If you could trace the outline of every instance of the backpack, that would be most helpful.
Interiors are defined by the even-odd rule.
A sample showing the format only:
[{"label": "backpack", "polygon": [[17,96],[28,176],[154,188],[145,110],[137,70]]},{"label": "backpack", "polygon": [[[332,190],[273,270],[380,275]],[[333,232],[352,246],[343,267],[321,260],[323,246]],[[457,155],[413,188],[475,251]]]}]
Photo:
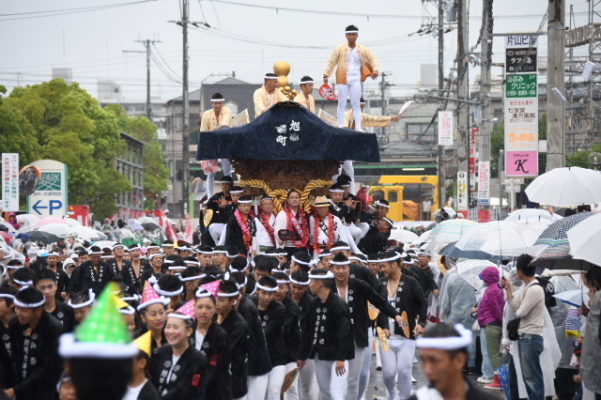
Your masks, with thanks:
[{"label": "backpack", "polygon": [[537,277],[538,284],[543,288],[545,297],[545,306],[548,308],[556,306],[557,304],[556,298],[554,297],[555,291],[554,286],[551,282],[549,277]]}]

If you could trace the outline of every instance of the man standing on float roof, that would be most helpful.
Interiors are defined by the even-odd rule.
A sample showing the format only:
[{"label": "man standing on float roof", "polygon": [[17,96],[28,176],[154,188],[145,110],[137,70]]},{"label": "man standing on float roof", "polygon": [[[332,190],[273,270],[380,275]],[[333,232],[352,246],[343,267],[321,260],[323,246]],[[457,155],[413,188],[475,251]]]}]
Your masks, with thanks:
[{"label": "man standing on float roof", "polygon": [[255,112],[255,118],[259,117],[262,114],[274,105],[280,102],[285,102],[289,100],[278,88],[278,76],[273,73],[266,73],[264,77],[264,85],[255,91],[253,97]]},{"label": "man standing on float roof", "polygon": [[345,32],[347,43],[342,44],[334,49],[329,59],[325,70],[323,76],[324,83],[328,83],[329,78],[336,68],[336,82],[338,89],[338,98],[337,119],[339,127],[345,127],[345,112],[347,99],[350,97],[351,104],[355,121],[355,126],[357,131],[362,131],[361,118],[360,100],[362,93],[361,83],[368,75],[374,79],[379,76],[379,68],[377,60],[370,50],[363,46],[357,43],[359,29],[353,25],[346,26]]},{"label": "man standing on float roof", "polygon": [[[217,92],[211,96],[211,100],[212,109],[205,111],[202,115],[200,129],[201,132],[210,131],[214,131],[221,128],[230,126],[232,119],[232,115],[231,111],[228,107],[224,106],[225,98],[221,93]],[[206,186],[208,199],[212,197],[214,193],[213,188],[215,175],[218,170],[218,164],[217,160],[203,160],[200,165],[207,176]],[[220,159],[221,165],[224,176],[231,176],[232,168],[230,160],[226,159]]]}]

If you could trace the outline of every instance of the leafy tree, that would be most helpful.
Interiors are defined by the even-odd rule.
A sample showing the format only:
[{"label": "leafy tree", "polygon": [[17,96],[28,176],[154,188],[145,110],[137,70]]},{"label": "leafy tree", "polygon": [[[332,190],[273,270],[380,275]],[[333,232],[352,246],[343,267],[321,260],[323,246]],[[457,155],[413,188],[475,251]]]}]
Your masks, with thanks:
[{"label": "leafy tree", "polygon": [[579,151],[568,157],[569,165],[572,166],[576,166],[586,168],[599,168],[591,164],[588,159],[589,155],[593,152],[601,152],[601,142],[592,146],[592,151]]}]

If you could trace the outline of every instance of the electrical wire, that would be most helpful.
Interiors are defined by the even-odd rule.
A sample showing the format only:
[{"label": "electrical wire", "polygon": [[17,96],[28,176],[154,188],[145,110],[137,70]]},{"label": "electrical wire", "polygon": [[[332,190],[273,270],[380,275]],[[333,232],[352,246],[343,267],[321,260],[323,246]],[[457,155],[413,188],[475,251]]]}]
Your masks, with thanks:
[{"label": "electrical wire", "polygon": [[178,75],[178,73],[173,70],[169,64],[162,55],[155,43],[151,44],[153,45],[155,51],[151,53],[155,53],[162,62],[165,67],[171,72],[174,77],[177,77],[177,79],[181,80]]}]

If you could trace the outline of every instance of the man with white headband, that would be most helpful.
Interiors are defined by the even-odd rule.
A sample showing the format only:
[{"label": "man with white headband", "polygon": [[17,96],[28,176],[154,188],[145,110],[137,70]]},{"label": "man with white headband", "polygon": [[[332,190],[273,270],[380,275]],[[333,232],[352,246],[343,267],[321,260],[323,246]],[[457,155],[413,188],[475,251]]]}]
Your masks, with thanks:
[{"label": "man with white headband", "polygon": [[409,400],[438,400],[442,399],[489,400],[497,399],[498,397],[481,389],[464,377],[463,371],[468,359],[468,348],[472,341],[472,334],[470,330],[465,328],[459,323],[454,326],[442,324],[438,324],[428,328],[423,335],[416,340],[416,344],[419,349],[423,372],[430,382],[430,386],[419,388]]},{"label": "man with white headband", "polygon": [[250,214],[252,207],[252,197],[248,196],[241,196],[238,201],[238,206],[228,222],[225,229],[225,246],[235,246],[239,254],[246,256],[251,252],[257,231],[255,220]]},{"label": "man with white headband", "polygon": [[[213,131],[226,127],[230,126],[232,118],[232,112],[228,107],[224,106],[225,98],[221,93],[217,92],[211,96],[211,100],[212,109],[205,111],[201,117],[200,132]],[[218,160],[202,160],[200,166],[207,176],[206,184],[205,186],[208,199],[212,197],[214,193],[214,185],[215,173],[219,171]],[[222,171],[224,176],[231,176],[232,170],[230,159],[220,159]]]},{"label": "man with white headband", "polygon": [[335,364],[336,375],[341,376],[346,374],[345,360],[352,360],[355,356],[351,319],[348,307],[344,301],[331,290],[335,276],[331,271],[320,269],[314,269],[309,275],[311,292],[316,296],[311,305],[302,328],[301,346],[297,366],[302,369],[308,359],[314,359],[315,371],[321,399],[344,399],[344,393],[333,393],[331,386],[332,365]]},{"label": "man with white headband", "polygon": [[301,90],[294,99],[294,101],[300,104],[309,110],[310,112],[314,113],[316,112],[314,96],[312,95],[314,86],[314,80],[309,76],[303,76],[300,81],[300,86]]},{"label": "man with white headband", "polygon": [[289,100],[278,88],[278,76],[274,73],[266,73],[264,77],[264,85],[255,91],[253,97],[255,112],[255,118],[259,117],[262,114],[274,105],[280,102],[285,102]]},{"label": "man with white headband", "polygon": [[0,387],[5,388],[14,386],[14,375],[12,353],[12,345],[9,330],[10,321],[15,317],[14,306],[14,301],[17,291],[15,288],[9,285],[0,285],[0,369],[3,373],[0,374]]},{"label": "man with white headband", "polygon": [[16,382],[14,386],[4,390],[4,394],[9,398],[40,400],[54,399],[56,391],[56,383],[59,379],[62,367],[58,352],[58,344],[62,329],[61,324],[44,310],[45,299],[43,294],[32,287],[27,287],[18,292],[14,300],[15,310],[17,318],[11,321],[9,331],[13,346],[13,357],[16,368]]},{"label": "man with white headband", "polygon": [[367,76],[371,76],[374,80],[379,74],[379,68],[377,60],[370,50],[363,46],[357,43],[359,29],[354,25],[350,25],[345,28],[346,43],[342,44],[335,48],[330,57],[323,75],[323,81],[327,84],[330,76],[336,69],[336,82],[338,90],[338,100],[337,119],[339,127],[345,127],[345,114],[346,104],[349,97],[355,118],[355,126],[358,131],[362,131],[360,101],[362,90],[361,83]]}]

